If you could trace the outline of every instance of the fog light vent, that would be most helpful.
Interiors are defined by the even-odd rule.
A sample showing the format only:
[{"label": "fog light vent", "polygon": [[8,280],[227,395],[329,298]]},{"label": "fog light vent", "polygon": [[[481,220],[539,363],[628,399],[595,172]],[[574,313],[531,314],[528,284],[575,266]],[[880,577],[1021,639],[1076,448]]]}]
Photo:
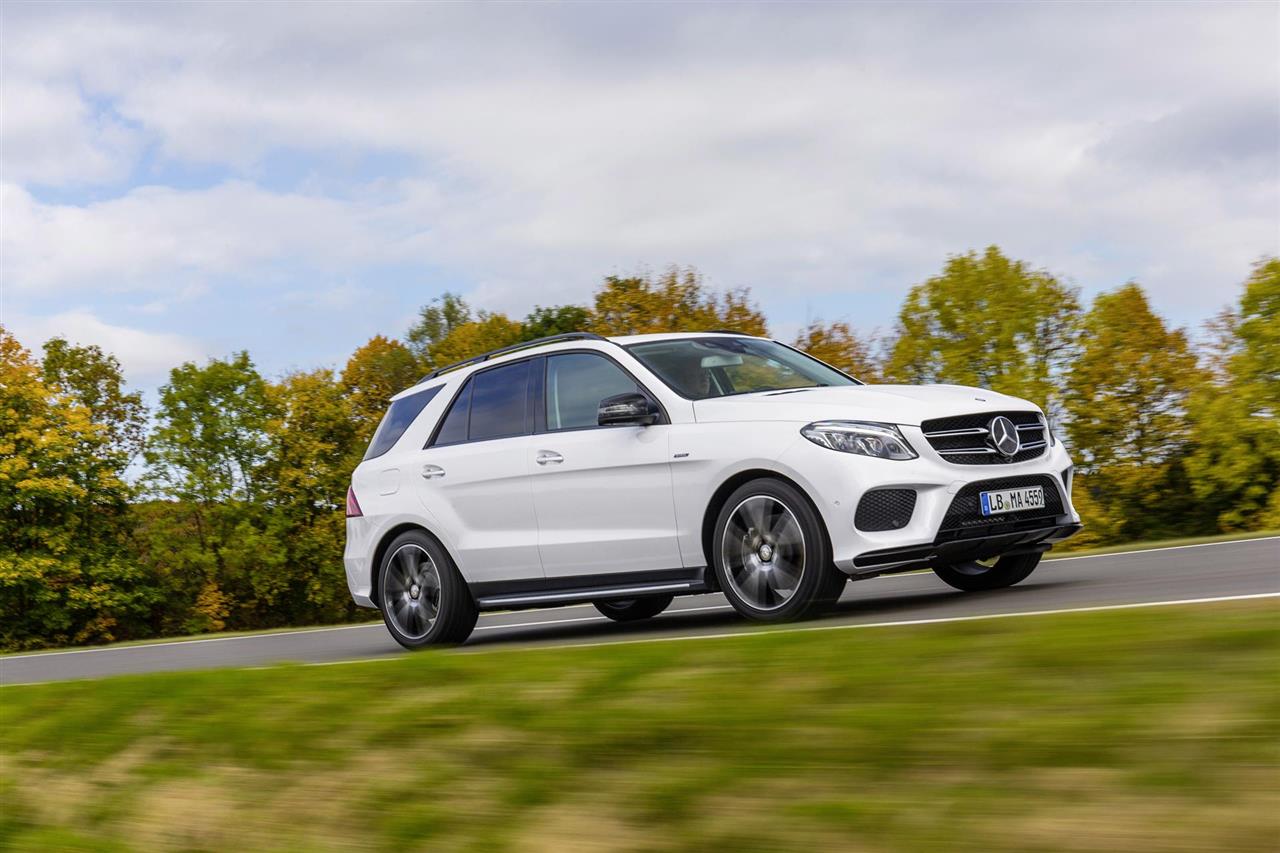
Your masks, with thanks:
[{"label": "fog light vent", "polygon": [[854,524],[860,531],[884,531],[901,529],[910,523],[917,497],[916,491],[911,489],[882,489],[868,492],[862,497],[855,514]]}]

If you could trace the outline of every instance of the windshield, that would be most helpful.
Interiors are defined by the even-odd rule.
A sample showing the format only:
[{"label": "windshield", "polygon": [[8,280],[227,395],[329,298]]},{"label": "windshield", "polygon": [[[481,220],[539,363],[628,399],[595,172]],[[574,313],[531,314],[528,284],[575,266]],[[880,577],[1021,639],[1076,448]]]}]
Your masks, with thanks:
[{"label": "windshield", "polygon": [[728,395],[811,387],[857,385],[857,381],[816,359],[772,341],[738,337],[698,337],[631,344],[626,348],[681,396],[695,400]]}]

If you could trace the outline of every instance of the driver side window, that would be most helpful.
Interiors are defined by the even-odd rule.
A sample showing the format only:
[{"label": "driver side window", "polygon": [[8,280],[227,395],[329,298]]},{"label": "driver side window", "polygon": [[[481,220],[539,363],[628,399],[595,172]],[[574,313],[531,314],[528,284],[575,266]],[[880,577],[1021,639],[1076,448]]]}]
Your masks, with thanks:
[{"label": "driver side window", "polygon": [[568,353],[548,356],[545,395],[547,429],[551,431],[597,427],[598,405],[606,397],[643,390],[621,368],[605,357],[589,353]]}]

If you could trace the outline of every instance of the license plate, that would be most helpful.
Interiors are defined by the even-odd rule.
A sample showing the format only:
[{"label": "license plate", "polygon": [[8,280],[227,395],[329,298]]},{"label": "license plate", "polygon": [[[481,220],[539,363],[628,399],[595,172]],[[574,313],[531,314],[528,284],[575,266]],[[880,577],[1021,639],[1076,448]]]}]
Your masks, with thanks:
[{"label": "license plate", "polygon": [[1012,512],[1041,509],[1045,507],[1044,489],[1039,486],[1032,487],[979,492],[980,513],[984,516],[988,516]]}]

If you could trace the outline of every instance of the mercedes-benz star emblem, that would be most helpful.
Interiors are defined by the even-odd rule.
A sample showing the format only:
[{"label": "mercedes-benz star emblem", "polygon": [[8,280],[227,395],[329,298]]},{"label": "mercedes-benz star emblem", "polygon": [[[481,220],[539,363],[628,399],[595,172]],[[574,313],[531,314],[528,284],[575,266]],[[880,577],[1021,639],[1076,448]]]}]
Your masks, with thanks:
[{"label": "mercedes-benz star emblem", "polygon": [[1006,458],[1012,458],[1020,449],[1020,438],[1014,425],[1007,417],[997,416],[990,423],[988,428],[991,442],[996,450]]}]

